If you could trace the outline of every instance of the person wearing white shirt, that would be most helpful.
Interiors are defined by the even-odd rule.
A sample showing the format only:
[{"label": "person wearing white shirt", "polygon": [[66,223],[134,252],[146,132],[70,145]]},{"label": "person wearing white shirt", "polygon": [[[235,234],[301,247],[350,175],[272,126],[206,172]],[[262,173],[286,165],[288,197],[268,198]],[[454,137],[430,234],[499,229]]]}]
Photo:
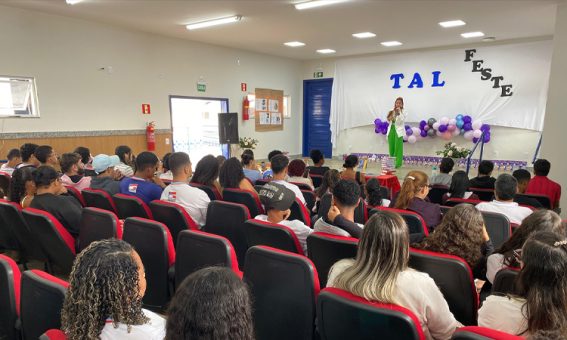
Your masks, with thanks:
[{"label": "person wearing white shirt", "polygon": [[398,97],[395,102],[394,109],[388,112],[387,121],[391,124],[389,124],[387,132],[389,148],[389,153],[390,157],[395,157],[395,167],[398,168],[402,166],[403,160],[403,137],[406,133],[405,128],[405,123],[406,115],[404,112],[404,102],[402,97]]},{"label": "person wearing white shirt", "polygon": [[133,164],[134,156],[130,147],[125,145],[122,145],[115,148],[115,155],[119,156],[120,161],[121,162],[114,167],[121,172],[124,177],[132,177],[134,174],[134,170],[130,164]]},{"label": "person wearing white shirt", "polygon": [[164,189],[161,196],[161,200],[175,203],[181,205],[198,225],[205,226],[207,210],[210,200],[208,196],[203,190],[192,187],[187,183],[192,174],[192,165],[189,156],[183,152],[175,152],[169,156],[168,163],[173,176],[173,182]]},{"label": "person wearing white shirt", "polygon": [[495,183],[495,197],[496,199],[491,202],[483,202],[476,205],[476,208],[481,211],[500,213],[508,217],[511,223],[517,224],[521,224],[523,220],[533,212],[531,209],[519,206],[518,203],[514,203],[514,197],[517,192],[517,180],[512,175],[506,174],[501,174],[497,179]]},{"label": "person wearing white shirt", "polygon": [[273,172],[273,177],[272,182],[280,184],[286,187],[295,193],[295,196],[306,206],[306,202],[302,192],[301,191],[298,186],[293,184],[286,181],[286,176],[288,175],[288,171],[289,161],[288,157],[282,154],[277,155],[272,157],[270,161],[271,161],[271,168]]},{"label": "person wearing white shirt", "polygon": [[306,239],[314,231],[299,220],[287,220],[290,215],[290,207],[295,200],[295,196],[293,192],[284,186],[271,181],[263,186],[259,193],[259,197],[261,202],[266,209],[267,215],[259,215],[255,217],[255,219],[285,226],[291,229],[295,234],[302,247],[304,254],[307,255],[307,248]]},{"label": "person wearing white shirt", "polygon": [[330,210],[334,209],[338,210],[345,219],[355,225],[354,228],[358,227],[357,233],[354,235],[343,228],[335,225],[335,221],[331,222],[328,216],[321,216],[314,225],[314,230],[317,232],[321,232],[348,237],[359,237],[362,229],[365,226],[354,222],[354,213],[361,200],[360,195],[361,192],[360,187],[355,181],[341,179],[335,186],[333,190],[332,202]]},{"label": "person wearing white shirt", "polygon": [[9,151],[7,155],[8,162],[3,164],[0,168],[0,171],[3,172],[7,173],[11,176],[17,165],[21,163],[21,159],[20,150],[15,148]]}]

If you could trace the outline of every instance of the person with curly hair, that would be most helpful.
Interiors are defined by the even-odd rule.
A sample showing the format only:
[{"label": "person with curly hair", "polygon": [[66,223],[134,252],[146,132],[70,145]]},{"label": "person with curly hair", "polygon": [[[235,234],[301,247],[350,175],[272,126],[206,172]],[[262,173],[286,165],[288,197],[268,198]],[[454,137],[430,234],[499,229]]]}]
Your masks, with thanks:
[{"label": "person with curly hair", "polygon": [[306,171],[307,166],[302,159],[293,159],[289,164],[288,169],[288,173],[289,177],[288,181],[292,183],[302,183],[308,185],[314,191],[314,186],[312,180],[307,176]]},{"label": "person with curly hair", "polygon": [[190,182],[200,184],[214,188],[221,192],[221,187],[218,181],[219,173],[219,163],[216,157],[210,154],[205,156],[198,162]]},{"label": "person with curly hair", "polygon": [[435,252],[457,256],[462,258],[466,261],[473,271],[473,277],[484,280],[486,272],[486,258],[494,252],[494,247],[487,232],[482,215],[473,205],[467,204],[459,204],[448,211],[445,215],[441,224],[436,227],[433,233],[428,236],[422,243],[414,245],[417,248]]},{"label": "person with curly hair", "polygon": [[36,188],[34,180],[34,173],[36,169],[30,166],[31,167],[24,167],[15,172],[10,183],[9,196],[9,200],[13,202],[18,203],[24,208],[28,208],[32,200],[36,193]]},{"label": "person with curly hair", "polygon": [[245,340],[251,340],[255,339],[254,332],[250,295],[246,284],[235,275],[229,268],[219,267],[208,267],[195,272],[188,276],[177,289],[168,309],[166,340],[190,339],[195,340],[215,339],[224,340],[232,339]]},{"label": "person with curly hair", "polygon": [[323,166],[325,162],[324,156],[320,149],[314,149],[310,151],[310,157],[313,163],[313,166],[308,166],[307,168],[309,172],[309,174],[319,175],[323,176],[330,168],[326,166]]},{"label": "person with curly hair", "polygon": [[61,321],[62,329],[69,340],[122,339],[164,339],[166,321],[161,316],[142,308],[142,301],[146,288],[146,283],[144,267],[138,253],[126,242],[116,239],[108,239],[92,243],[76,257],[70,276],[70,284],[67,291],[61,314]]},{"label": "person with curly hair", "polygon": [[224,162],[220,168],[219,175],[219,181],[222,188],[232,188],[250,191],[255,193],[256,192],[251,182],[245,177],[244,172],[242,166],[240,162],[236,157],[232,157]]}]

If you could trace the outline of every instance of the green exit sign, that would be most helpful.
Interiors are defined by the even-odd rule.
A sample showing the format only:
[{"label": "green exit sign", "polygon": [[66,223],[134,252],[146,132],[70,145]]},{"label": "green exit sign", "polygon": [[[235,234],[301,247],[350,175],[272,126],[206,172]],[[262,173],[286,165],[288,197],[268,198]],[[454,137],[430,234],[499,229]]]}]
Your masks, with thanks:
[{"label": "green exit sign", "polygon": [[323,78],[323,72],[321,71],[317,71],[319,72],[314,72],[313,75],[314,78]]},{"label": "green exit sign", "polygon": [[198,92],[205,92],[206,90],[206,84],[197,84],[197,88]]}]

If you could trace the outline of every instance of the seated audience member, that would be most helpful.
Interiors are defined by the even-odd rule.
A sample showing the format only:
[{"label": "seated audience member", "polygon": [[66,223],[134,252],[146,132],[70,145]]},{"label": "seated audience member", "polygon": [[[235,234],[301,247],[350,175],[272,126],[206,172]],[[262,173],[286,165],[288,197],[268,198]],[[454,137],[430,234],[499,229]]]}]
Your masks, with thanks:
[{"label": "seated audience member", "polygon": [[[272,158],[277,155],[283,155],[283,152],[279,150],[272,150],[268,155],[268,162],[271,162]],[[270,169],[264,171],[263,176],[264,179],[271,179],[273,176],[273,169],[271,169],[271,163],[270,165]]]},{"label": "seated audience member", "polygon": [[442,221],[428,237],[421,243],[412,246],[417,248],[435,252],[457,256],[463,258],[468,264],[473,271],[474,277],[485,281],[487,257],[493,253],[494,247],[486,230],[485,224],[482,215],[473,205],[467,204],[459,204],[448,211],[445,215]]},{"label": "seated audience member", "polygon": [[165,184],[155,175],[159,164],[159,160],[156,155],[150,152],[141,152],[136,158],[136,171],[133,177],[125,178],[120,182],[120,193],[135,196],[140,198],[147,204],[152,201],[160,198]]},{"label": "seated audience member", "polygon": [[254,158],[254,154],[252,150],[246,148],[241,156],[241,163],[243,168],[244,174],[254,185],[257,180],[262,178],[262,173],[257,169],[257,165]]},{"label": "seated audience member", "polygon": [[528,238],[537,232],[542,231],[551,231],[563,235],[567,235],[566,225],[562,221],[559,215],[552,211],[548,210],[538,210],[524,219],[522,223],[514,232],[510,238],[488,258],[487,265],[487,279],[491,284],[499,270],[509,267],[520,268],[521,264],[518,260],[516,254],[522,247]]},{"label": "seated audience member", "polygon": [[478,176],[470,180],[470,187],[472,188],[495,189],[495,183],[496,179],[491,176],[494,168],[494,163],[488,160],[484,160],[480,162],[478,169]]},{"label": "seated audience member", "polygon": [[399,305],[412,311],[417,317],[427,339],[450,339],[455,329],[462,326],[454,317],[449,308],[447,303],[435,282],[425,273],[416,271],[408,267],[409,253],[409,242],[408,227],[400,215],[385,211],[380,211],[372,216],[366,224],[359,243],[356,259],[343,259],[334,264],[330,271],[326,286],[342,289],[368,300]]},{"label": "seated audience member", "polygon": [[166,153],[163,157],[161,161],[162,170],[159,176],[160,179],[169,181],[173,180],[173,176],[169,163],[169,159],[172,153]]},{"label": "seated audience member", "polygon": [[427,196],[429,192],[428,176],[423,171],[410,171],[404,180],[400,191],[392,204],[394,208],[413,211],[419,214],[424,220],[429,231],[432,231],[437,225],[441,223],[442,216],[439,204],[432,203],[427,200]]},{"label": "seated audience member", "polygon": [[541,331],[558,331],[567,339],[567,240],[564,234],[543,231],[532,235],[523,246],[520,254],[522,267],[516,279],[517,295],[502,296],[496,295],[490,295],[484,302],[478,313],[478,325],[513,334],[525,336]]},{"label": "seated audience member", "polygon": [[20,168],[30,166],[35,167],[39,167],[40,163],[35,156],[34,153],[38,146],[37,144],[30,143],[26,143],[20,146],[20,153],[22,162],[16,166],[16,170]]},{"label": "seated audience member", "polygon": [[451,184],[452,177],[451,177],[450,173],[453,169],[454,163],[453,159],[445,157],[441,161],[439,169],[440,173],[434,176],[430,180],[430,185],[441,185],[449,187]]},{"label": "seated audience member", "polygon": [[320,186],[316,189],[315,193],[316,197],[316,201],[312,212],[317,213],[321,199],[325,194],[330,193],[332,194],[333,189],[340,180],[340,175],[337,169],[329,169],[324,175]]},{"label": "seated audience member", "polygon": [[468,191],[470,184],[469,179],[465,171],[460,170],[455,172],[452,177],[451,182],[448,193],[444,194],[442,201],[444,202],[450,198],[456,198],[477,200],[479,199],[477,195],[470,191]]},{"label": "seated audience member", "polygon": [[305,177],[306,166],[305,162],[301,159],[295,159],[290,162],[288,168],[288,174],[289,176],[288,181],[294,183],[302,183],[308,185],[314,191],[314,186],[311,178]]},{"label": "seated audience member", "polygon": [[332,215],[336,211],[340,212],[340,215],[349,222],[348,224],[338,225],[336,220],[327,216],[322,216],[314,223],[314,231],[321,232],[343,236],[359,238],[362,232],[363,225],[354,222],[354,215],[356,207],[360,204],[360,186],[355,182],[351,180],[340,180],[335,186],[333,190],[333,199],[329,215]]},{"label": "seated audience member", "polygon": [[[529,171],[524,169],[517,169],[512,173],[513,177],[517,179],[518,185],[518,194],[524,194],[531,179],[531,175]],[[544,208],[541,204],[537,199],[520,195],[515,195],[514,202],[518,203],[519,205],[523,205],[532,207],[537,209]]]},{"label": "seated audience member", "polygon": [[10,193],[9,200],[13,202],[18,203],[24,208],[29,207],[36,193],[36,188],[34,180],[34,173],[36,169],[33,167],[25,167],[20,169],[12,178],[10,185]]},{"label": "seated audience member", "polygon": [[162,316],[142,308],[142,299],[146,290],[146,283],[144,266],[138,253],[127,243],[118,239],[107,239],[92,243],[76,257],[69,279],[69,283],[61,313],[61,326],[66,335],[67,339],[151,339],[155,340],[164,338],[166,321]]},{"label": "seated audience member", "polygon": [[550,162],[544,159],[538,159],[534,164],[534,172],[535,176],[530,181],[525,191],[527,194],[531,194],[544,195],[549,197],[552,205],[552,209],[559,211],[559,206],[561,195],[561,186],[557,183],[549,179],[548,176],[551,166]]},{"label": "seated audience member", "polygon": [[97,175],[92,164],[93,160],[89,148],[81,146],[78,146],[73,152],[78,154],[81,156],[81,160],[84,165],[84,175],[87,176],[95,176]]},{"label": "seated audience member", "polygon": [[91,186],[91,177],[85,176],[83,175],[84,171],[84,165],[79,154],[75,153],[64,153],[61,157],[61,170],[63,174],[61,177],[61,179],[64,185],[72,186],[73,187],[80,191]]},{"label": "seated audience member", "polygon": [[512,175],[506,174],[501,174],[496,181],[495,186],[495,199],[491,202],[483,202],[476,205],[476,208],[481,211],[502,213],[507,216],[511,223],[521,224],[524,219],[532,213],[532,210],[528,208],[519,206],[518,203],[514,203],[514,197],[517,192],[517,181]]},{"label": "seated audience member", "polygon": [[342,167],[346,168],[340,174],[342,179],[352,180],[356,181],[360,185],[365,185],[366,180],[365,179],[365,175],[359,171],[356,171],[355,168],[358,167],[359,160],[357,156],[353,154],[347,156]]},{"label": "seated audience member", "polygon": [[60,163],[58,159],[58,155],[52,147],[48,145],[42,145],[35,148],[34,154],[35,158],[40,162],[40,165],[48,165],[53,167],[57,170],[59,170]]},{"label": "seated audience member", "polygon": [[329,167],[323,166],[325,162],[324,156],[322,152],[321,151],[317,149],[313,149],[310,153],[310,157],[313,162],[314,165],[312,166],[307,167],[309,174],[318,175],[323,176],[329,169]]},{"label": "seated audience member", "polygon": [[218,163],[219,167],[220,168],[226,160],[227,160],[225,156],[221,155],[217,155],[219,156],[216,156],[216,159]]},{"label": "seated audience member", "polygon": [[173,175],[173,181],[164,190],[161,195],[161,200],[175,203],[181,205],[199,226],[205,226],[207,210],[210,199],[204,191],[189,185],[188,180],[192,174],[192,165],[189,156],[183,152],[174,152],[169,158],[168,162]]},{"label": "seated audience member", "polygon": [[72,236],[77,237],[79,233],[80,222],[82,214],[82,208],[80,204],[73,196],[61,195],[67,192],[61,181],[58,173],[52,166],[41,166],[35,170],[34,179],[36,189],[36,193],[29,207],[46,211],[55,217],[69,232]]},{"label": "seated audience member", "polygon": [[207,155],[200,160],[197,165],[190,182],[205,185],[216,189],[221,192],[221,187],[218,181],[219,173],[219,163],[216,158],[212,155]]},{"label": "seated audience member", "polygon": [[366,192],[366,201],[367,205],[374,207],[383,206],[388,208],[391,202],[387,199],[382,197],[380,184],[379,180],[375,178],[371,178],[366,184],[365,188]]},{"label": "seated audience member", "polygon": [[303,194],[297,185],[288,182],[286,179],[288,176],[288,171],[289,161],[288,157],[282,154],[279,154],[271,158],[271,165],[273,173],[273,177],[272,181],[276,183],[280,184],[286,187],[294,192],[296,197],[306,206],[306,202],[303,195]]},{"label": "seated audience member", "polygon": [[91,183],[90,187],[93,189],[99,189],[108,192],[111,196],[120,192],[120,184],[119,180],[123,177],[120,171],[115,169],[115,167],[120,161],[117,155],[109,156],[105,154],[99,154],[93,158],[92,164],[96,177],[91,177]]},{"label": "seated audience member", "polygon": [[291,213],[290,209],[295,199],[295,194],[289,189],[282,185],[272,182],[265,184],[259,192],[259,198],[265,209],[267,215],[259,215],[255,217],[255,219],[285,226],[291,229],[295,234],[305,254],[307,255],[307,251],[306,238],[314,231],[299,220],[287,220]]},{"label": "seated audience member", "polygon": [[114,167],[118,170],[122,173],[122,175],[126,177],[130,177],[134,175],[134,170],[131,165],[134,165],[134,156],[130,147],[125,145],[123,145],[116,147],[115,154],[120,158],[120,163]]},{"label": "seated audience member", "polygon": [[8,162],[3,164],[0,168],[0,171],[3,172],[7,173],[11,176],[17,165],[21,163],[21,157],[19,149],[13,148],[15,149],[12,149],[8,152],[7,157]]},{"label": "seated audience member", "polygon": [[166,340],[190,339],[195,340],[222,339],[255,340],[251,299],[247,285],[228,268],[220,267],[208,267],[195,272],[188,276],[176,290],[167,312]]},{"label": "seated audience member", "polygon": [[253,185],[251,183],[245,176],[240,161],[236,157],[232,157],[224,162],[220,169],[219,174],[219,181],[222,188],[232,188],[256,192]]}]

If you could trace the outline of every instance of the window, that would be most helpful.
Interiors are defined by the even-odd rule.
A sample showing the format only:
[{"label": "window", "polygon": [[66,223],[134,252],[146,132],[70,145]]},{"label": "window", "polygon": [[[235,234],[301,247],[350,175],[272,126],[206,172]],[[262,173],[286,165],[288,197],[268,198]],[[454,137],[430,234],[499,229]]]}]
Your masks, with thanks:
[{"label": "window", "polygon": [[0,117],[39,117],[39,113],[36,88],[35,79],[31,77],[0,76]]}]

